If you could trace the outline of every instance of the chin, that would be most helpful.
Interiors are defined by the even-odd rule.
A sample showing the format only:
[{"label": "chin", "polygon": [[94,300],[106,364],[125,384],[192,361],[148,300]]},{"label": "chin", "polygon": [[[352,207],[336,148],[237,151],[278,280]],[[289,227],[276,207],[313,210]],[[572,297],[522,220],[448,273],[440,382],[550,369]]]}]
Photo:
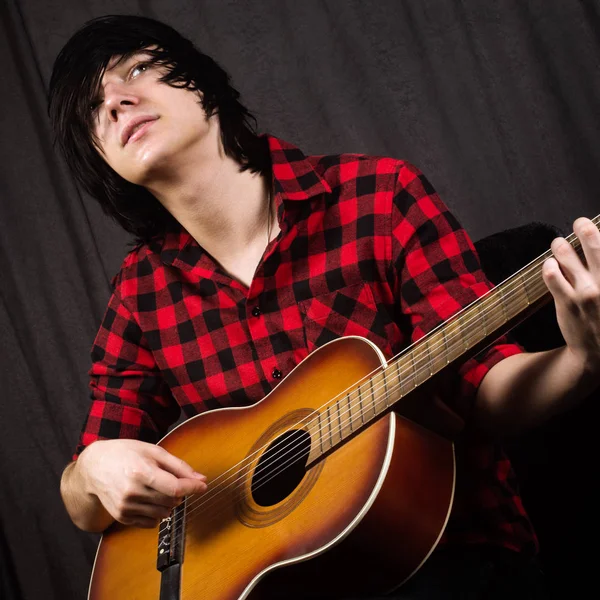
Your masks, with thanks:
[{"label": "chin", "polygon": [[146,149],[145,148],[138,162],[136,172],[131,174],[135,176],[135,182],[139,185],[143,185],[150,180],[158,176],[162,169],[163,171],[168,162],[164,152],[158,152],[156,148]]}]

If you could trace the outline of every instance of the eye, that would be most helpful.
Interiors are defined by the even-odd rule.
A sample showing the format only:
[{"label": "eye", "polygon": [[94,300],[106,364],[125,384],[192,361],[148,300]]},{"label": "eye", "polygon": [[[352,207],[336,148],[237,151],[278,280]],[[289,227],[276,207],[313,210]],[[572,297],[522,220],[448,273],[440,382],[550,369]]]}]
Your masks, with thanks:
[{"label": "eye", "polygon": [[91,114],[95,114],[101,105],[103,100],[99,99],[94,99],[96,100],[91,101],[89,105],[89,109]]},{"label": "eye", "polygon": [[129,77],[131,78],[135,78],[139,71],[139,73],[143,72],[147,70],[149,66],[149,63],[145,62],[140,62],[133,66],[129,73]]}]

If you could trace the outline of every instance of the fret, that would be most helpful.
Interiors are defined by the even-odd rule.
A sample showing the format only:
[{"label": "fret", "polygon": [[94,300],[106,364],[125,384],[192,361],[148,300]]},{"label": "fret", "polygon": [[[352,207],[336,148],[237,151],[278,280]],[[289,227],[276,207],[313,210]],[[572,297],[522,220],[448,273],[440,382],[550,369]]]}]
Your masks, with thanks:
[{"label": "fret", "polygon": [[415,348],[409,354],[407,358],[411,359],[410,360],[411,376],[411,380],[412,388],[415,389],[419,384],[418,376],[419,368],[417,364],[417,358],[415,355]]},{"label": "fret", "polygon": [[371,403],[372,415],[369,414],[367,420],[371,420],[373,418],[377,415],[376,403],[376,399],[373,381],[373,377],[371,377],[369,381],[369,388],[370,388],[369,392],[371,396]]},{"label": "fret", "polygon": [[444,330],[443,328],[436,331],[429,336],[428,343],[429,355],[431,366],[430,370],[432,374],[440,371],[447,363],[447,346],[445,338]]},{"label": "fret", "polygon": [[372,391],[374,399],[374,406],[375,414],[379,414],[385,410],[388,406],[387,389],[385,370],[383,369],[371,378]]},{"label": "fret", "polygon": [[545,294],[547,290],[541,274],[541,261],[540,264],[529,269],[521,275],[526,292],[530,303],[535,302]]},{"label": "fret", "polygon": [[396,373],[398,380],[400,393],[398,399],[410,392],[415,386],[414,381],[414,377],[409,374],[408,364],[412,357],[405,354],[400,357],[396,362]]},{"label": "fret", "polygon": [[423,359],[425,363],[421,365],[424,375],[427,374],[427,379],[433,375],[432,366],[432,361],[430,348],[429,343],[429,338],[425,338],[422,343],[421,347],[423,348]]},{"label": "fret", "polygon": [[394,359],[394,361],[388,365],[384,372],[384,378],[386,401],[387,406],[393,405],[401,396],[400,387],[401,389],[401,379],[398,373],[399,363],[399,359]]},{"label": "fret", "polygon": [[450,357],[452,361],[462,356],[464,349],[460,327],[460,323],[458,318],[454,318],[448,325],[448,338],[447,338],[450,349]]},{"label": "fret", "polygon": [[364,410],[362,395],[360,389],[360,385],[355,391],[357,395],[358,399],[359,414],[360,420],[360,425],[365,425]]},{"label": "fret", "polygon": [[337,423],[337,419],[335,418],[335,414],[334,405],[330,405],[327,409],[328,418],[329,424],[329,435],[331,447],[335,445],[341,441],[341,432]]},{"label": "fret", "polygon": [[480,308],[486,327],[485,335],[493,333],[506,322],[506,320],[503,309],[502,297],[497,288],[495,290],[489,293],[485,298],[481,300]]},{"label": "fret", "polygon": [[483,310],[483,306],[482,304],[478,304],[477,306],[479,315],[479,325],[483,331],[483,337],[487,337],[488,329],[486,321],[486,315]]},{"label": "fret", "polygon": [[426,380],[429,373],[424,371],[423,366],[424,362],[423,361],[424,356],[423,350],[421,350],[421,346],[416,345],[410,354],[411,358],[412,365],[413,371],[413,386],[416,387],[421,384]]},{"label": "fret", "polygon": [[506,304],[505,293],[506,287],[507,286],[503,285],[502,286],[498,288],[498,290],[500,301],[501,306],[504,317],[504,321],[505,323],[509,321],[509,317],[507,307],[506,309]]},{"label": "fret", "polygon": [[318,424],[318,431],[320,443],[321,454],[323,454],[326,450],[324,443],[323,427],[322,420],[322,414],[323,413],[319,412],[317,420]]},{"label": "fret", "polygon": [[419,381],[418,377],[419,373],[419,368],[417,364],[417,359],[415,353],[416,347],[410,352],[409,356],[411,360],[412,374],[413,389],[419,385]]},{"label": "fret", "polygon": [[521,281],[522,286],[521,287],[524,293],[524,298],[525,296],[527,303],[528,307],[531,303],[531,299],[527,285],[527,282],[525,278],[523,272],[519,277]]},{"label": "fret", "polygon": [[320,414],[321,413],[315,412],[306,417],[306,423],[307,429],[312,441],[311,444],[312,449],[311,454],[315,448],[318,447],[320,448],[320,453],[322,453],[321,436],[321,432],[319,424]]},{"label": "fret", "polygon": [[502,294],[505,308],[506,308],[507,320],[510,320],[519,315],[523,310],[529,306],[529,300],[521,280],[521,275],[513,277],[503,286]]},{"label": "fret", "polygon": [[413,354],[415,361],[414,363],[417,370],[415,378],[419,386],[420,385],[429,379],[432,374],[431,369],[430,353],[428,343],[428,339],[424,338],[414,349]]},{"label": "fret", "polygon": [[341,409],[341,401],[338,400],[335,404],[337,411],[337,429],[339,433],[340,440],[344,439],[346,434],[345,427],[345,422],[342,416]]},{"label": "fret", "polygon": [[526,308],[530,304],[524,287],[515,280],[511,280],[510,285],[510,289],[504,293],[504,299],[506,303],[508,313],[511,319],[520,314],[520,312]]},{"label": "fret", "polygon": [[332,448],[332,444],[331,429],[330,406],[325,411],[325,422],[324,426],[321,431],[322,431],[323,445],[326,451]]},{"label": "fret", "polygon": [[350,393],[345,393],[345,399],[338,401],[338,408],[343,404],[344,408],[340,411],[340,419],[341,425],[342,437],[345,438],[350,435],[353,431],[352,422],[352,410],[350,397]]},{"label": "fret", "polygon": [[460,327],[460,335],[461,339],[462,347],[466,350],[473,347],[474,343],[473,338],[473,330],[471,326],[472,320],[471,311],[467,311],[462,313],[458,318],[458,322]]},{"label": "fret", "polygon": [[444,354],[445,363],[448,364],[450,363],[450,355],[447,337],[446,333],[448,329],[446,325],[441,329],[441,333],[443,338],[444,350],[443,354]]},{"label": "fret", "polygon": [[325,410],[325,427],[323,432],[325,440],[325,444],[328,449],[331,448],[332,441],[331,436],[331,426],[330,407],[328,406]]},{"label": "fret", "polygon": [[461,314],[459,318],[463,347],[467,350],[473,347],[476,343],[480,341],[481,337],[478,332],[476,315],[472,309],[471,309]]},{"label": "fret", "polygon": [[352,401],[351,394],[349,391],[346,395],[347,401],[347,413],[348,427],[351,434],[355,428],[353,423],[354,421],[353,411],[354,407]]},{"label": "fret", "polygon": [[373,404],[371,398],[371,394],[369,382],[367,380],[364,385],[359,385],[356,390],[358,395],[360,399],[360,404],[362,420],[363,424],[368,422],[372,419],[374,415],[374,411]]},{"label": "fret", "polygon": [[390,407],[389,396],[387,377],[387,368],[382,370],[383,385],[384,387],[383,392],[384,396],[384,400],[386,407]]},{"label": "fret", "polygon": [[452,362],[463,355],[464,347],[460,330],[460,323],[458,318],[454,318],[447,323],[447,324],[444,328],[446,333],[445,338],[448,350],[447,351],[448,362]]}]

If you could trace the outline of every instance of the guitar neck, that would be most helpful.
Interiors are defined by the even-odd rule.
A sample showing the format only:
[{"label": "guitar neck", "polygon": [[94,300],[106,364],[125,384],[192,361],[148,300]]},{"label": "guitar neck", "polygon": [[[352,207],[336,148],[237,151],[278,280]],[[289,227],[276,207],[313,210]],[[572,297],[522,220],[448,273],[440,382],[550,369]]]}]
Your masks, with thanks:
[{"label": "guitar neck", "polygon": [[[464,360],[478,353],[550,300],[551,296],[542,278],[542,264],[553,255],[549,250],[449,319],[390,361],[386,367],[380,369],[338,398],[323,406],[312,427],[312,433],[316,438],[318,451],[311,453],[313,459],[328,452],[384,414],[402,399],[447,367],[459,360]],[[566,238],[579,255],[583,255],[579,239],[573,234]],[[600,223],[600,215],[592,220],[598,228]]]}]

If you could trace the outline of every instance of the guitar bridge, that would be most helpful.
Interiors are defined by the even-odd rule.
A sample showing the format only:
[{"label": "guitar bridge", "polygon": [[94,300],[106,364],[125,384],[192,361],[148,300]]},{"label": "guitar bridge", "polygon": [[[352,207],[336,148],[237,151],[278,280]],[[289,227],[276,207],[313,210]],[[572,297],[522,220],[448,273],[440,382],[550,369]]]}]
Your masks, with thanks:
[{"label": "guitar bridge", "polygon": [[185,514],[185,499],[184,502],[174,508],[170,516],[162,520],[159,526],[157,553],[157,571],[162,572],[176,564],[181,564],[183,555],[183,535],[184,529],[183,525]]}]

